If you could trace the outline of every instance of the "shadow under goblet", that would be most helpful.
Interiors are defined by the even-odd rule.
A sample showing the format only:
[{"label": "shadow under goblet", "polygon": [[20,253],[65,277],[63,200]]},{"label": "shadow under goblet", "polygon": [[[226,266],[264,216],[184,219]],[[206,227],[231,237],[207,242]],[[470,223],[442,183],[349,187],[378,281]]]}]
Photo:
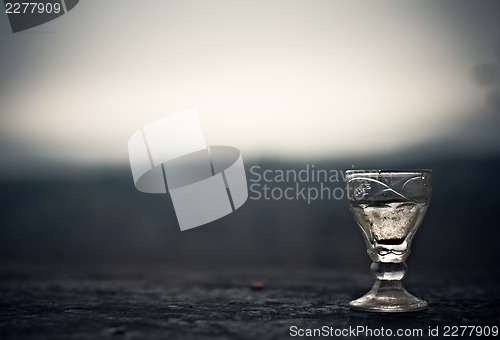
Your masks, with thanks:
[{"label": "shadow under goblet", "polygon": [[363,234],[367,247],[367,252],[372,260],[371,271],[376,280],[371,290],[361,298],[350,302],[351,308],[364,311],[385,312],[404,312],[421,310],[427,308],[427,302],[416,297],[407,292],[402,283],[402,279],[406,276],[407,268],[405,261],[409,255],[412,240],[427,211],[432,189],[432,172],[428,170],[351,170],[346,172],[348,195],[351,211]]}]

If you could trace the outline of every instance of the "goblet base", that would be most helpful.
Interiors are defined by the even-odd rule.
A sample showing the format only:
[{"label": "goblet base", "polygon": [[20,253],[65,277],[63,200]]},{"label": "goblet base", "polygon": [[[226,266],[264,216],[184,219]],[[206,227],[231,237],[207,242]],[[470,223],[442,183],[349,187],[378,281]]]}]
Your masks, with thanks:
[{"label": "goblet base", "polygon": [[407,312],[418,311],[426,309],[428,306],[427,302],[416,297],[406,291],[401,281],[397,280],[376,280],[376,281],[371,290],[361,298],[354,300],[350,302],[350,307],[357,310],[375,312]]}]

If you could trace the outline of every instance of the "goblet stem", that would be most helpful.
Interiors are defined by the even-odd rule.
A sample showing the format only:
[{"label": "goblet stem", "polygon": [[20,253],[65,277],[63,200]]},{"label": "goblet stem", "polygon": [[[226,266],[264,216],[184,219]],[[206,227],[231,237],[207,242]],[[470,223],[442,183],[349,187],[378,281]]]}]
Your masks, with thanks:
[{"label": "goblet stem", "polygon": [[371,266],[371,271],[376,280],[370,291],[362,297],[351,302],[350,306],[354,309],[377,312],[403,312],[423,310],[427,308],[427,302],[418,298],[407,292],[403,285],[402,280],[406,275],[407,271],[407,266],[404,262],[398,263],[391,263],[373,262]]}]

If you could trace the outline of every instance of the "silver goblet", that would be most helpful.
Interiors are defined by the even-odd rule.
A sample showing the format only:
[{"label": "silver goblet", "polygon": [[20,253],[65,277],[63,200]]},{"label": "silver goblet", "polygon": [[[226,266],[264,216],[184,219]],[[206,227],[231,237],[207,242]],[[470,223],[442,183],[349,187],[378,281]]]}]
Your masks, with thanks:
[{"label": "silver goblet", "polygon": [[402,279],[406,276],[407,268],[405,261],[409,255],[412,240],[426,213],[429,203],[432,187],[432,172],[428,170],[348,170],[346,174],[348,198],[353,215],[361,230],[366,242],[368,254],[372,260],[371,271],[376,280],[371,290],[361,298],[350,302],[351,308],[365,311],[384,312],[404,312],[421,310],[427,308],[427,302],[416,297],[407,292],[402,283]]}]

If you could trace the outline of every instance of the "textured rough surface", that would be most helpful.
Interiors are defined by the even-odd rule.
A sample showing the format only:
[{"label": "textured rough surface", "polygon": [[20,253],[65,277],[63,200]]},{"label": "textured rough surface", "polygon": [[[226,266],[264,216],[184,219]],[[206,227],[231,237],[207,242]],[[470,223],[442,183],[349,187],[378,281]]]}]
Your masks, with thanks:
[{"label": "textured rough surface", "polygon": [[278,269],[238,270],[205,270],[172,269],[157,267],[128,267],[102,266],[98,268],[71,267],[47,268],[12,266],[1,266],[0,271],[0,339],[75,339],[116,338],[180,339],[290,338],[290,327],[315,328],[326,326],[337,328],[364,326],[376,329],[422,328],[425,336],[429,327],[452,325],[499,325],[500,309],[499,280],[496,274],[468,276],[460,275],[427,275],[412,273],[405,282],[409,291],[429,302],[430,308],[423,312],[400,314],[379,314],[358,312],[348,309],[349,301],[362,295],[369,289],[373,281],[369,273],[353,273],[337,270],[292,270]]}]

